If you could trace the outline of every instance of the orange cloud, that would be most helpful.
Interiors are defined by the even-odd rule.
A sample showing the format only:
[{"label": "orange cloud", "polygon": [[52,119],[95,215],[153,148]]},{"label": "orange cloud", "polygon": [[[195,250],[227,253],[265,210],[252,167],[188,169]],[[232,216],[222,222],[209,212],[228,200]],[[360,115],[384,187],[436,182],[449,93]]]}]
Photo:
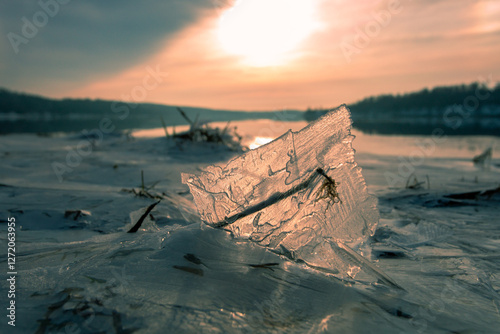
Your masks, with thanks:
[{"label": "orange cloud", "polygon": [[[470,8],[457,7],[454,1],[445,1],[430,5],[401,1],[397,11],[390,12],[389,3],[355,3],[338,1],[334,2],[321,2],[320,18],[323,28],[302,41],[299,48],[293,51],[289,60],[278,66],[254,67],[245,64],[242,57],[228,54],[221,45],[217,37],[218,18],[210,14],[196,24],[181,31],[158,52],[145,61],[115,76],[95,82],[70,92],[70,95],[98,97],[109,99],[129,100],[135,87],[140,86],[148,72],[145,68],[159,68],[168,74],[159,85],[145,94],[144,101],[170,104],[244,110],[265,110],[314,106],[332,107],[342,103],[354,102],[368,95],[410,91],[436,85],[469,82],[491,74],[496,81],[500,75],[500,63],[495,55],[500,54],[500,37],[490,8],[483,7],[491,2],[469,3]],[[341,47],[342,43],[351,43],[358,51],[348,60]],[[361,43],[364,39],[360,35],[369,35],[366,43]],[[390,17],[384,21],[383,13],[390,13]]]}]

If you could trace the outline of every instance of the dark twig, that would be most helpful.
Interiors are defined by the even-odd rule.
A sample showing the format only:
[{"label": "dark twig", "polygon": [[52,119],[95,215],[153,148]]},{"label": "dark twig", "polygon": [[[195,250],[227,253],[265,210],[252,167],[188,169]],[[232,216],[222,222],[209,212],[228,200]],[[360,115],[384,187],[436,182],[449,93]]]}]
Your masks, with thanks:
[{"label": "dark twig", "polygon": [[330,177],[320,168],[318,168],[317,171],[320,175],[324,176],[326,179],[318,191],[318,195],[315,201],[317,202],[322,199],[331,199],[328,201],[327,208],[328,209],[330,205],[335,203],[342,202],[338,195],[337,188],[338,183]]},{"label": "dark twig", "polygon": [[307,188],[319,174],[327,179],[320,189],[320,193],[326,186],[326,194],[320,195],[317,200],[324,198],[331,198],[335,203],[335,198],[339,199],[336,190],[336,182],[324,172],[322,168],[318,168],[311,175],[309,178],[285,192],[281,193],[279,192],[271,195],[268,199],[254,205],[246,209],[241,212],[229,217],[226,217],[224,220],[211,225],[215,227],[224,227],[233,223],[242,218],[257,212],[297,193]]},{"label": "dark twig", "polygon": [[262,264],[248,264],[249,266],[253,268],[257,268],[270,269],[272,271],[274,271],[275,270],[271,267],[279,266],[279,263],[266,263]]},{"label": "dark twig", "polygon": [[146,209],[145,213],[141,216],[137,222],[127,233],[134,233],[138,231],[146,217],[147,217],[154,208],[155,206],[161,202],[161,200],[152,204]]},{"label": "dark twig", "polygon": [[192,126],[194,125],[193,121],[191,121],[191,120],[181,108],[177,107],[176,107],[179,112],[184,119]]}]

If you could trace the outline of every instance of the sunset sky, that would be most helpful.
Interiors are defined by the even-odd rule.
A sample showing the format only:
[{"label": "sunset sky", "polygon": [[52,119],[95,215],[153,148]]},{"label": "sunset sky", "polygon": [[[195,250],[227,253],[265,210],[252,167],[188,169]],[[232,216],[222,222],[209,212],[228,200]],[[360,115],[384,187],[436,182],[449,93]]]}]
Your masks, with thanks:
[{"label": "sunset sky", "polygon": [[361,1],[327,0],[159,0],[140,1],[21,0],[0,2],[0,87],[58,98],[67,97],[96,98],[239,110],[272,110],[288,108],[331,107],[356,101],[371,95],[408,92],[438,85],[448,85],[483,80],[500,82],[500,0],[411,0]]}]

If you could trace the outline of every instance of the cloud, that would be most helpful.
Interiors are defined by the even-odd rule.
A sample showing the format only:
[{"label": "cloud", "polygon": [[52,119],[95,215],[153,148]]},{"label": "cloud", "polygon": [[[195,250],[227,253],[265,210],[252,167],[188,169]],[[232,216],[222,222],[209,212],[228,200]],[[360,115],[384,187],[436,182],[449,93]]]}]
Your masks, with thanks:
[{"label": "cloud", "polygon": [[44,23],[43,19],[44,15],[39,13],[44,11],[37,1],[19,0],[21,1],[5,1],[0,4],[0,30],[2,34],[3,43],[8,46],[8,50],[2,50],[6,65],[0,72],[0,86],[14,86],[25,89],[32,89],[41,84],[48,82],[82,83],[116,73],[152,55],[163,47],[166,42],[184,27],[195,22],[204,9],[211,7],[210,1],[151,0],[147,1],[121,0],[106,0],[70,1],[66,4],[58,4],[58,9],[53,5],[58,0],[42,0],[41,3],[52,4],[49,10],[56,14],[52,17],[47,14],[47,22],[39,27],[35,36],[27,39],[29,43],[18,45],[19,53],[15,53],[7,37],[9,31],[22,37],[23,17],[32,22]]},{"label": "cloud", "polygon": [[[491,74],[496,82],[500,77],[500,63],[496,57],[500,52],[500,25],[497,18],[500,13],[500,2],[490,0],[424,0],[418,1],[400,0],[402,10],[365,46],[348,63],[339,46],[343,40],[352,40],[359,29],[364,29],[367,23],[374,20],[373,12],[386,9],[390,0],[372,2],[340,0],[318,0],[322,5],[319,11],[323,29],[307,38],[288,65],[259,68],[243,66],[239,58],[225,52],[216,39],[217,16],[231,0],[209,0],[145,1],[140,4],[130,0],[98,2],[73,0],[39,32],[38,36],[25,45],[19,55],[14,54],[4,39],[9,52],[3,54],[6,66],[0,69],[0,86],[58,97],[68,96],[115,99],[130,93],[135,85],[140,85],[147,74],[146,68],[158,66],[169,74],[154,91],[148,91],[146,101],[172,104],[241,109],[304,108],[308,106],[333,106],[346,102],[352,102],[369,95],[412,91],[437,85],[470,82]],[[0,32],[19,31],[22,16],[31,17],[38,10],[37,3],[23,0],[0,3]]]}]

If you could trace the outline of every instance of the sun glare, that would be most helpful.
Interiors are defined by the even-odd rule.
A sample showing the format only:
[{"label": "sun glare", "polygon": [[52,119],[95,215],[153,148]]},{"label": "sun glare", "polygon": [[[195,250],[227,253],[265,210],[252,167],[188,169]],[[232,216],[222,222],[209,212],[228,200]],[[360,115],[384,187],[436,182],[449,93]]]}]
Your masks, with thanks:
[{"label": "sun glare", "polygon": [[274,138],[266,137],[256,137],[253,142],[249,145],[249,148],[252,150],[257,148],[270,142],[274,140]]},{"label": "sun glare", "polygon": [[477,22],[474,30],[480,33],[497,31],[500,27],[500,24],[497,19],[500,12],[500,3],[492,1],[488,2],[484,1],[485,2],[477,2],[475,5],[475,13],[477,18]]},{"label": "sun glare", "polygon": [[317,25],[314,19],[314,1],[310,0],[238,0],[233,7],[224,13],[220,19],[218,30],[218,36],[221,43],[226,52],[244,57],[245,63],[255,66],[272,66],[284,64],[292,51],[296,50],[300,43],[316,29]]}]

